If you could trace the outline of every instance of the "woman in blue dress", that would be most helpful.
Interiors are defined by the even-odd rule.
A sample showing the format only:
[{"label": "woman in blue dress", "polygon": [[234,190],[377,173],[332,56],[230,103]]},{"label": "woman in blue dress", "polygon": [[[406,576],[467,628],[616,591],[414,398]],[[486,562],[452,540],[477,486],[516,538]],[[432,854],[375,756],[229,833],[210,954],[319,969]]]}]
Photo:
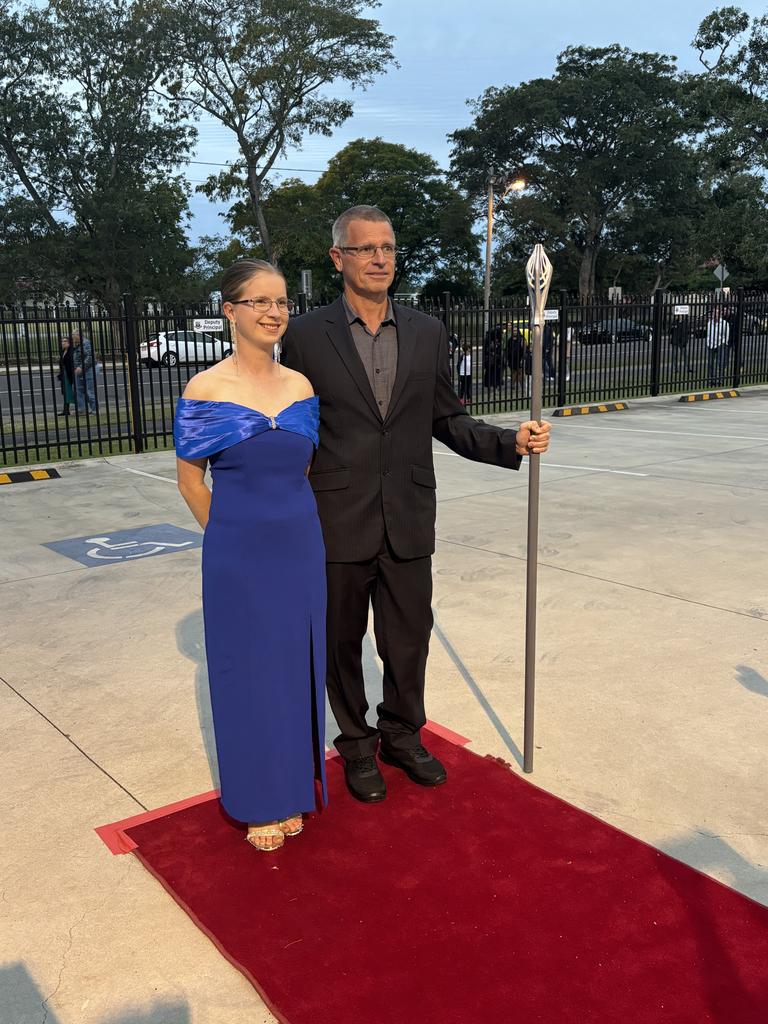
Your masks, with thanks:
[{"label": "woman in blue dress", "polygon": [[[325,555],[315,499],[306,475],[317,443],[319,401],[306,377],[281,365],[273,355],[286,328],[291,307],[281,273],[261,260],[241,260],[225,271],[222,282],[223,309],[231,324],[233,355],[191,378],[177,407],[174,425],[179,489],[204,532],[202,567],[206,651],[223,807],[232,818],[248,823],[247,840],[259,851],[273,851],[302,830],[302,813],[315,810],[318,779],[324,801]],[[206,467],[211,466],[212,492],[205,483]]]}]

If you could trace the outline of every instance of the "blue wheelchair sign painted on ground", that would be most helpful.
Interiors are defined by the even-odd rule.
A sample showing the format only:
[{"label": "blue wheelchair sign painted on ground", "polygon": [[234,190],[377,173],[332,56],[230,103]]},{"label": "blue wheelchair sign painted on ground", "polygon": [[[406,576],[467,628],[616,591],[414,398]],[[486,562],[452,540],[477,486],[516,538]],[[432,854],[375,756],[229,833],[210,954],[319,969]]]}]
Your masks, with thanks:
[{"label": "blue wheelchair sign painted on ground", "polygon": [[202,547],[202,534],[167,524],[160,524],[112,532],[95,532],[86,536],[50,542],[43,545],[88,567],[99,566],[135,561],[147,558]]}]

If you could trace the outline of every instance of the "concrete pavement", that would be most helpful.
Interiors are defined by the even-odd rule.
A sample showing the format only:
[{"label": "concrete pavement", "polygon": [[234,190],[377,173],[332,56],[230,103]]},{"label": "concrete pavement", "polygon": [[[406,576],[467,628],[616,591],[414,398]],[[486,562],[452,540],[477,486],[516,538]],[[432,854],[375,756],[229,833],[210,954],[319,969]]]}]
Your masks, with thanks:
[{"label": "concrete pavement", "polygon": [[[132,856],[111,856],[92,828],[213,788],[216,779],[202,641],[199,548],[88,567],[41,545],[66,538],[99,536],[160,524],[196,529],[175,487],[172,452],[60,464],[61,479],[0,487],[2,649],[0,655],[0,760],[4,782],[0,803],[4,840],[0,848],[0,1018],[4,1024],[257,1024],[273,1020],[256,994]],[[531,781],[768,905],[768,833],[765,816],[768,602],[764,552],[768,514],[768,389],[754,389],[733,400],[679,406],[674,399],[632,401],[627,412],[555,421],[553,446],[542,470],[536,766]],[[435,621],[427,688],[429,717],[471,738],[473,749],[502,757],[521,770],[526,470],[516,473],[468,463],[435,444],[439,503],[434,603]],[[370,640],[365,649],[372,703],[381,673]]]}]

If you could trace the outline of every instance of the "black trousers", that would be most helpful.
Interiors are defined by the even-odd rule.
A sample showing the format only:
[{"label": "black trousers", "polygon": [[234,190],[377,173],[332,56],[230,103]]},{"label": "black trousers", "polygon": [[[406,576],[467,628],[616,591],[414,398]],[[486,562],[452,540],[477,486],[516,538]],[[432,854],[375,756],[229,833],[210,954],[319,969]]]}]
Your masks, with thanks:
[{"label": "black trousers", "polygon": [[[433,618],[431,608],[432,584],[431,557],[399,560],[386,539],[376,557],[364,562],[327,564],[328,600],[327,635],[327,687],[330,704],[341,731],[334,744],[346,760],[375,754],[379,743],[391,749],[405,749],[420,744],[419,730],[425,724],[424,697],[425,670]],[[362,667],[362,643],[367,630],[369,603],[373,606],[376,647],[383,664],[383,698],[377,709],[379,726],[375,729],[366,722],[367,703]]]}]

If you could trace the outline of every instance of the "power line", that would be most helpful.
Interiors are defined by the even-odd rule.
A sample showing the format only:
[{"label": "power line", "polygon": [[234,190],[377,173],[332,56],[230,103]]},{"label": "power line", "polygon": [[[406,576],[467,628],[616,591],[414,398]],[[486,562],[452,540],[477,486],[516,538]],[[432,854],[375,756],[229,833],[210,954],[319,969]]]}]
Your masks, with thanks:
[{"label": "power line", "polygon": [[[287,171],[313,173],[322,174],[325,170],[303,168],[287,167],[273,167],[272,170],[279,171]],[[207,166],[228,167],[232,165],[223,163],[195,160],[191,160],[187,163]]]}]

